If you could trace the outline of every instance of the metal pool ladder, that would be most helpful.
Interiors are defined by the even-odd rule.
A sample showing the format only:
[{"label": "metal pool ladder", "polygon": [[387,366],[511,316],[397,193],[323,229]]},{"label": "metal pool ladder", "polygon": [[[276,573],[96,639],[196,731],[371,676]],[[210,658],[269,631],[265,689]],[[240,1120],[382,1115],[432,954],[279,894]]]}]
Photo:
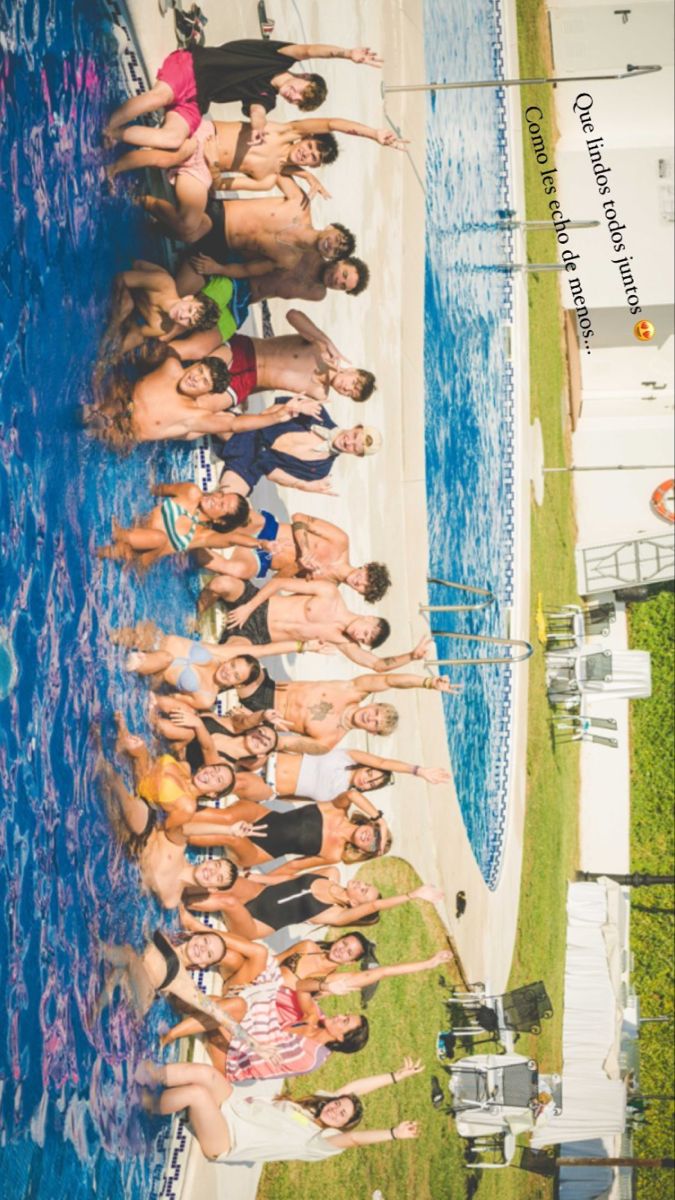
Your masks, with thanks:
[{"label": "metal pool ladder", "polygon": [[[430,628],[430,632],[433,637],[488,643],[495,646],[521,647],[521,652],[506,655],[472,658],[457,658],[425,659],[425,666],[484,665],[526,661],[533,654],[533,646],[528,642],[523,640],[470,633],[463,633],[442,629]],[[440,605],[419,605],[419,613],[437,613],[459,611],[475,611],[485,609],[495,601],[495,596],[491,589],[456,583],[434,577],[428,577],[427,582],[474,595],[482,598],[471,603]]]}]

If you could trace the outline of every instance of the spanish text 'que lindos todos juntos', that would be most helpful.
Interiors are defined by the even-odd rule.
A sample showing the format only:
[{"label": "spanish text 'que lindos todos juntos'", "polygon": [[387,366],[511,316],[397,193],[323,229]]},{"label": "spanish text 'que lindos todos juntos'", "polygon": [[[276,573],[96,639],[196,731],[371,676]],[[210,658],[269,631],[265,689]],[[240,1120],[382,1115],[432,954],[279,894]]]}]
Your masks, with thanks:
[{"label": "spanish text 'que lindos todos juntos'", "polygon": [[[635,316],[642,311],[631,266],[632,256],[628,255],[625,238],[626,226],[620,222],[609,179],[612,168],[604,164],[604,138],[599,135],[590,115],[594,102],[591,93],[581,92],[574,99],[573,110],[579,119],[601,205],[613,256],[610,261],[617,267],[630,315]],[[540,170],[540,176],[558,243],[562,248],[561,257],[567,272],[567,280],[576,310],[578,323],[586,351],[590,354],[589,340],[594,336],[591,317],[586,303],[582,281],[579,272],[580,255],[571,249],[568,229],[570,219],[564,216],[557,195],[556,177],[559,168],[551,166],[541,127],[543,112],[537,105],[530,105],[525,112],[532,150]]]}]

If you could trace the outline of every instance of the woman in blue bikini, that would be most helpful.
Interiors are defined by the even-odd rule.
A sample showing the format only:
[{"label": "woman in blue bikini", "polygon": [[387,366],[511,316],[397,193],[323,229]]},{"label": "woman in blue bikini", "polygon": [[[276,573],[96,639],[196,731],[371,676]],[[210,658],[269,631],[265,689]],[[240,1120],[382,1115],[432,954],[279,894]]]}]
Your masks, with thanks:
[{"label": "woman in blue bikini", "polygon": [[[274,539],[278,526],[275,520],[260,522],[261,539],[256,533],[248,534],[242,527],[250,521],[252,514],[248,503],[239,496],[219,490],[205,493],[194,483],[155,484],[151,489],[152,495],[163,498],[139,523],[129,528],[123,528],[113,519],[112,543],[97,550],[98,557],[118,559],[145,568],[162,557],[190,550],[241,546],[269,553],[276,545]],[[272,530],[271,539],[264,535]]]}]

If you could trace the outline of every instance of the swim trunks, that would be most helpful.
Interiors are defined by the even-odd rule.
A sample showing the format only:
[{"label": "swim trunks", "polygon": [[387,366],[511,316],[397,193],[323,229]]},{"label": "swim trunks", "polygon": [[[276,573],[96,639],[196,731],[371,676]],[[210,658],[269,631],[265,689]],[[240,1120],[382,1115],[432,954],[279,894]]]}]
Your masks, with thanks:
[{"label": "swim trunks", "polygon": [[[248,618],[242,627],[234,629],[225,629],[219,640],[222,644],[226,642],[232,637],[242,637],[246,638],[255,645],[264,645],[270,642],[268,623],[268,611],[269,601],[264,601]],[[257,596],[258,589],[252,585],[250,581],[246,581],[241,595],[235,600],[218,599],[219,606],[227,613],[240,606],[248,603]],[[242,648],[242,653],[246,652]]]},{"label": "swim trunks", "polygon": [[204,143],[211,137],[215,136],[215,127],[213,122],[203,119],[194,134],[197,144],[191,156],[177,167],[171,168],[168,172],[168,180],[174,187],[178,176],[183,174],[191,176],[203,184],[207,191],[211,188],[213,182],[210,167],[206,160],[204,152]]},{"label": "swim trunks", "polygon": [[216,262],[223,264],[227,262],[242,262],[241,256],[228,247],[226,229],[226,205],[224,201],[212,198],[208,202],[206,208],[206,215],[211,219],[212,227],[206,235],[190,245],[188,257],[192,258],[199,253],[213,258]]},{"label": "swim trunks", "polygon": [[230,346],[232,353],[232,358],[228,368],[230,376],[230,382],[226,390],[230,394],[237,405],[243,404],[257,385],[257,367],[255,351],[251,338],[243,335],[234,335],[230,340]]},{"label": "swim trunks", "polygon": [[188,137],[195,133],[202,120],[202,116],[197,98],[197,88],[192,57],[190,51],[178,50],[170,54],[162,63],[157,73],[157,79],[162,80],[170,87],[174,95],[174,100],[166,109],[177,113],[188,125]]},{"label": "swim trunks", "polygon": [[138,860],[142,855],[152,834],[157,827],[158,823],[157,814],[152,808],[148,807],[146,826],[140,833],[129,832],[125,843],[125,847],[130,857]]},{"label": "swim trunks", "polygon": [[220,314],[217,327],[223,342],[229,341],[238,328],[237,322],[230,308],[234,290],[234,281],[224,276],[211,276],[200,293],[214,300],[220,310]]}]

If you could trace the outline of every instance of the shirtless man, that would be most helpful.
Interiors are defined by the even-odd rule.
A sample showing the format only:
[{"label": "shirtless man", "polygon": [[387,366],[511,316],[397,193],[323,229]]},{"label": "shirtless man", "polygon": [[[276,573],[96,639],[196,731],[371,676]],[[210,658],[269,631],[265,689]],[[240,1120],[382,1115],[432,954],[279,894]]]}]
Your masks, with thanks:
[{"label": "shirtless man", "polygon": [[105,385],[103,398],[92,406],[84,421],[95,435],[121,449],[127,449],[138,443],[169,439],[194,440],[206,434],[217,434],[226,440],[233,433],[257,430],[291,420],[298,415],[316,413],[319,407],[315,402],[297,398],[290,399],[286,415],[280,405],[273,405],[263,413],[252,416],[235,416],[226,410],[233,405],[227,389],[230,377],[222,358],[205,358],[186,368],[174,350],[168,348],[163,363],[132,384],[123,370],[113,371],[111,380]]},{"label": "shirtless man", "polygon": [[[409,673],[363,674],[351,680],[276,682],[273,709],[283,729],[279,743],[280,752],[316,753],[319,746],[326,751],[333,749],[350,731],[357,730],[372,735],[388,735],[397,727],[398,713],[390,703],[367,703],[369,696],[391,689],[424,689],[449,694],[459,690],[446,676],[421,676]],[[242,731],[255,727],[266,715],[260,712],[248,713],[236,709],[230,713],[235,730]],[[186,729],[166,718],[157,718],[157,730],[169,740],[183,741],[189,738]],[[191,697],[162,697],[161,708],[168,713],[183,704],[196,707]],[[411,654],[411,660],[419,660],[427,653],[430,639],[424,638]]]},{"label": "shirtless man", "polygon": [[[349,560],[350,537],[341,529],[332,523],[297,512],[291,517],[292,524],[284,523],[262,535],[269,536],[272,532],[279,545],[277,552],[264,557],[242,546],[234,547],[225,555],[207,550],[194,552],[198,565],[214,572],[215,576],[201,592],[197,609],[204,613],[218,597],[223,586],[219,576],[233,576],[241,580],[263,577],[271,571],[287,577],[300,576],[327,580],[350,587],[362,595],[367,603],[375,603],[384,597],[392,582],[387,568],[383,563],[371,562],[355,568]],[[276,520],[269,514],[264,514],[266,522]],[[250,532],[245,524],[241,532]],[[262,518],[257,514],[253,514],[258,521]]]},{"label": "shirtless man", "polygon": [[191,246],[189,261],[183,261],[176,277],[178,294],[200,291],[207,275],[220,275],[247,282],[250,292],[250,303],[273,296],[319,300],[324,298],[328,288],[359,294],[367,285],[369,274],[366,265],[351,257],[354,247],[353,235],[343,227],[334,223],[318,231],[312,226],[310,206],[302,189],[289,178],[278,176],[283,195],[278,198],[211,202],[207,211],[214,225],[209,233]]},{"label": "shirtless man", "polygon": [[[219,121],[209,122],[213,127],[213,143],[205,147],[205,159],[213,168],[212,178],[217,190],[272,190],[279,174],[301,173],[336,161],[340,150],[333,134],[342,133],[372,140],[383,146],[403,150],[407,144],[391,130],[373,128],[358,122],[337,118],[314,118],[287,122],[266,122],[264,141],[252,141],[252,125],[247,121]],[[119,173],[148,166],[180,168],[185,159],[187,149],[192,149],[193,142],[191,138],[179,151],[132,151],[118,159],[107,168],[108,177],[113,178]],[[164,157],[150,158],[153,153]]]},{"label": "shirtless man", "polygon": [[368,400],[375,388],[375,376],[368,370],[341,365],[346,361],[329,337],[302,312],[292,309],[287,312],[287,320],[297,334],[267,338],[256,338],[236,334],[225,344],[216,328],[179,338],[172,346],[183,359],[200,359],[207,356],[223,358],[231,377],[229,387],[235,403],[243,403],[249,395],[268,390],[282,390],[314,399],[323,403],[330,399],[330,390],[358,402]]},{"label": "shirtless man", "polygon": [[[214,300],[207,296],[179,296],[174,280],[168,271],[156,264],[142,260],[135,260],[131,269],[116,275],[114,282],[111,318],[103,340],[103,350],[113,347],[120,337],[119,352],[126,353],[141,345],[146,338],[153,337],[165,342],[188,331],[195,333],[216,328],[221,311]],[[143,324],[134,321],[134,315],[140,315]]]},{"label": "shirtless man", "polygon": [[390,625],[381,617],[357,615],[348,609],[336,585],[326,581],[307,581],[295,579],[275,578],[257,589],[249,582],[229,579],[220,601],[227,614],[227,629],[221,640],[233,644],[260,644],[297,638],[300,651],[306,639],[316,639],[337,646],[342,653],[353,662],[379,674],[404,666],[423,654],[421,643],[412,651],[396,656],[382,658],[369,651],[380,646],[389,637]]}]

